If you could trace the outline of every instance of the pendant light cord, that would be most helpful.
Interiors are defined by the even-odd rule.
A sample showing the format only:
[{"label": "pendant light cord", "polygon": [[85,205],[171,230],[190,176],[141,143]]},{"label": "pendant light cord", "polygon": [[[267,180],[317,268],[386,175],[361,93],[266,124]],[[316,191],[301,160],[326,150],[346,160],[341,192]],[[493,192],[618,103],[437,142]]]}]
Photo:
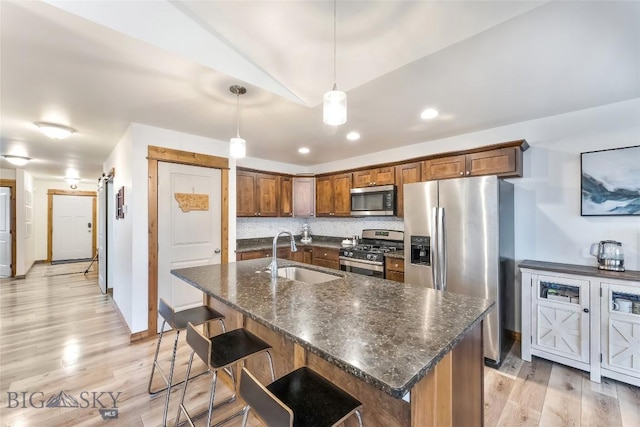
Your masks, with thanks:
[{"label": "pendant light cord", "polygon": [[239,131],[239,93],[236,94],[237,100],[237,112],[236,116],[237,120],[236,119],[237,129],[237,138],[240,138]]},{"label": "pendant light cord", "polygon": [[334,0],[334,27],[333,31],[334,41],[334,47],[333,51],[334,61],[334,68],[334,83],[333,88],[334,92],[337,88],[336,79],[336,43],[337,45],[336,36],[336,4],[337,0]]}]

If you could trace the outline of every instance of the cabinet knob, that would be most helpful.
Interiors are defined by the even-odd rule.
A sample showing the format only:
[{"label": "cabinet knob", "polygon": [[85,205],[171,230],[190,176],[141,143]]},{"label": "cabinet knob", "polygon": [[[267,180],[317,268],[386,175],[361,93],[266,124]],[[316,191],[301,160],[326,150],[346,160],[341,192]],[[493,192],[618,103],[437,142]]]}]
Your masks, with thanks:
[{"label": "cabinet knob", "polygon": [[373,182],[373,185],[376,185],[376,182]]},{"label": "cabinet knob", "polygon": [[460,172],[460,175],[464,175],[464,172]]},{"label": "cabinet knob", "polygon": [[394,264],[394,267],[397,267],[395,268],[399,267],[399,264],[395,263],[397,264]]},{"label": "cabinet knob", "polygon": [[327,255],[327,253],[324,253],[325,258]]},{"label": "cabinet knob", "polygon": [[589,309],[588,308],[584,308],[583,310],[585,313],[589,313]]},{"label": "cabinet knob", "polygon": [[470,171],[468,171],[467,170],[466,175],[470,175]]},{"label": "cabinet knob", "polygon": [[256,215],[261,216],[261,213],[260,212]]}]

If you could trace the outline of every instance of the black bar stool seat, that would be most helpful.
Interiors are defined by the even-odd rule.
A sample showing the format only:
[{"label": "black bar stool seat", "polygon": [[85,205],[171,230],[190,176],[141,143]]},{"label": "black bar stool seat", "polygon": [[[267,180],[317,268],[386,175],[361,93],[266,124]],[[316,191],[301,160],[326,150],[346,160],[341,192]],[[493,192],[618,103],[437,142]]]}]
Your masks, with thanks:
[{"label": "black bar stool seat", "polygon": [[246,425],[249,409],[253,409],[268,426],[273,427],[289,426],[298,427],[330,427],[340,424],[353,414],[357,417],[360,426],[362,426],[361,414],[362,404],[352,396],[307,367],[301,367],[264,387],[246,368],[243,369],[240,386],[240,395],[247,402],[242,426]]},{"label": "black bar stool seat", "polygon": [[[272,381],[275,377],[272,357],[270,353],[271,346],[267,343],[252,333],[242,328],[223,333],[212,337],[207,337],[194,328],[192,324],[188,324],[187,331],[187,342],[192,349],[187,369],[186,379],[175,422],[176,427],[180,424],[180,418],[183,412],[186,416],[188,424],[193,427],[193,417],[189,414],[184,404],[188,385],[191,380],[190,375],[193,359],[196,354],[203,362],[207,364],[212,374],[212,382],[208,408],[207,427],[211,424],[213,410],[222,405],[234,401],[236,397],[235,388],[236,383],[233,373],[233,365],[244,361],[248,358],[261,353],[266,353],[269,363]],[[222,369],[230,371],[234,386],[234,392],[231,398],[214,406],[214,402],[218,371]],[[220,425],[244,413],[244,409],[216,424]]]},{"label": "black bar stool seat", "polygon": [[195,325],[200,325],[215,320],[220,320],[224,319],[224,315],[209,307],[205,306],[200,306],[175,312],[173,318],[168,323],[172,329],[183,331],[187,329],[187,324],[191,323]]}]

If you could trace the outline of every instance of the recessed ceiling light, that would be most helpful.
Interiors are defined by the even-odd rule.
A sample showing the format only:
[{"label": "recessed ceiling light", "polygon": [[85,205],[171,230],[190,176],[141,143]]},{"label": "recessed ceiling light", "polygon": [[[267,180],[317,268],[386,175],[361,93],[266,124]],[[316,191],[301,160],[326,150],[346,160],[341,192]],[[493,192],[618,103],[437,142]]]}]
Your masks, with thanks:
[{"label": "recessed ceiling light", "polygon": [[303,147],[298,149],[298,152],[302,154],[306,154],[310,153],[310,149],[306,147]]},{"label": "recessed ceiling light", "polygon": [[360,139],[360,135],[358,132],[354,131],[352,131],[347,134],[346,138],[351,141],[355,141]]},{"label": "recessed ceiling light", "polygon": [[420,116],[421,116],[422,119],[429,120],[434,118],[438,116],[439,114],[440,113],[436,110],[432,108],[428,108],[423,111]]},{"label": "recessed ceiling light", "polygon": [[35,125],[47,136],[53,139],[64,139],[68,137],[75,132],[75,129],[66,126],[45,122],[35,122]]},{"label": "recessed ceiling light", "polygon": [[2,157],[4,158],[10,163],[16,166],[23,166],[28,163],[31,159],[32,158],[22,156],[10,155],[3,155]]}]

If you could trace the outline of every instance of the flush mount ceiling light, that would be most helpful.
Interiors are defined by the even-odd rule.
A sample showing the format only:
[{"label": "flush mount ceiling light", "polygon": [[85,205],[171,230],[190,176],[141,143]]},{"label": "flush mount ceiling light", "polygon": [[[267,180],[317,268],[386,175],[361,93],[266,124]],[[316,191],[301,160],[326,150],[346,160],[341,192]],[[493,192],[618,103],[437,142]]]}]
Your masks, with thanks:
[{"label": "flush mount ceiling light", "polygon": [[237,99],[236,131],[237,129],[236,137],[230,139],[230,156],[234,158],[244,158],[246,155],[246,141],[240,137],[239,132],[239,96],[246,93],[246,88],[238,85],[233,85],[229,88],[232,93],[236,95]]},{"label": "flush mount ceiling light", "polygon": [[53,139],[64,139],[68,137],[75,132],[75,129],[66,126],[45,122],[35,122],[35,125],[47,136]]},{"label": "flush mount ceiling light", "polygon": [[23,166],[27,164],[31,159],[32,158],[22,156],[12,155],[3,155],[2,157],[4,158],[10,163],[16,166]]},{"label": "flush mount ceiling light", "polygon": [[351,141],[355,141],[360,139],[360,135],[358,132],[354,131],[350,132],[346,135],[346,137],[347,139]]},{"label": "flush mount ceiling light", "polygon": [[310,153],[310,149],[306,147],[302,147],[298,149],[298,152],[302,154],[306,154]]},{"label": "flush mount ceiling light", "polygon": [[325,124],[335,126],[344,124],[347,120],[347,97],[345,92],[339,91],[337,90],[336,77],[336,0],[334,0],[334,29],[333,33],[334,37],[333,64],[334,78],[333,90],[325,92],[323,99],[323,121]]},{"label": "flush mount ceiling light", "polygon": [[428,108],[423,111],[422,112],[420,116],[423,119],[428,120],[433,119],[439,115],[438,111],[432,108]]}]

